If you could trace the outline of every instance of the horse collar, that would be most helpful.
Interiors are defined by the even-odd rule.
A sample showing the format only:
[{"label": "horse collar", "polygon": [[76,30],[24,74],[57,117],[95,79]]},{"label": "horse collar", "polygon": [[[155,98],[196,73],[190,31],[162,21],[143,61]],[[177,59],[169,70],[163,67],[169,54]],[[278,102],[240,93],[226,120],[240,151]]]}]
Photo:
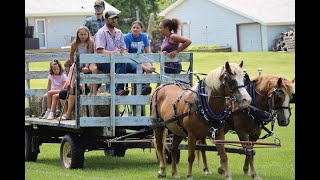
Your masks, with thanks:
[{"label": "horse collar", "polygon": [[247,85],[247,87],[246,87],[249,94],[252,98],[252,100],[251,104],[248,109],[246,109],[248,116],[250,117],[259,123],[263,123],[266,124],[270,122],[274,117],[275,116],[270,107],[269,107],[267,111],[264,111],[258,108],[257,109],[256,100],[256,92],[260,95],[255,89],[256,81],[250,81]]}]

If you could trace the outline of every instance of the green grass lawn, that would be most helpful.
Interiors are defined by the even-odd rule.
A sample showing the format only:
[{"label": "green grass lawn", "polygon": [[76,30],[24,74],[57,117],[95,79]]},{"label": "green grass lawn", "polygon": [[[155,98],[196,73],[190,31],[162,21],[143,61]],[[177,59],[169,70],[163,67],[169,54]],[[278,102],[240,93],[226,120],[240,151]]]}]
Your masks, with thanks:
[{"label": "green grass lawn", "polygon": [[[59,153],[60,144],[43,144],[39,147],[41,152],[38,156],[37,162],[25,162],[25,179],[32,180],[53,179],[57,180],[61,179],[76,180],[84,180],[91,179],[98,180],[103,179],[122,180],[145,179],[157,179],[157,173],[159,166],[154,149],[130,149],[126,151],[126,155],[123,158],[104,156],[103,151],[91,151],[85,153],[84,169],[75,170],[66,170],[61,167]],[[223,65],[227,61],[237,63],[244,61],[244,67],[252,78],[258,75],[257,68],[262,67],[262,74],[271,74],[285,77],[291,80],[295,77],[295,56],[294,52],[288,53],[277,52],[253,53],[239,53],[222,52],[218,53],[194,53],[194,71],[203,73],[207,73],[211,70]],[[290,180],[295,179],[295,105],[292,103],[292,114],[290,124],[286,127],[279,127],[276,123],[274,130],[275,134],[281,141],[281,147],[275,148],[256,148],[255,163],[256,169],[261,178],[265,180]],[[226,179],[216,172],[219,165],[219,158],[216,151],[212,152],[207,152],[208,162],[212,174],[207,176],[202,173],[202,165],[197,168],[196,161],[193,167],[193,174],[195,179],[212,179],[221,180]],[[233,154],[229,153],[228,156],[230,169],[232,174],[232,178],[236,180],[249,180],[253,178],[243,175],[242,168],[245,156],[238,154]],[[186,179],[188,163],[186,150],[182,150],[180,162],[177,167],[182,179]],[[33,63],[30,68],[32,70],[48,70],[48,63]],[[31,84],[31,88],[45,88],[47,80],[39,80]],[[226,140],[238,140],[236,135],[227,133]],[[171,172],[171,165],[167,165],[167,179],[172,179]],[[273,142],[273,138],[270,137],[258,142]],[[147,107],[147,114],[149,114],[149,108]],[[195,77],[193,82],[197,82]],[[270,128],[270,124],[266,127]],[[263,131],[262,135],[266,134]],[[153,83],[153,90],[155,86]]]}]

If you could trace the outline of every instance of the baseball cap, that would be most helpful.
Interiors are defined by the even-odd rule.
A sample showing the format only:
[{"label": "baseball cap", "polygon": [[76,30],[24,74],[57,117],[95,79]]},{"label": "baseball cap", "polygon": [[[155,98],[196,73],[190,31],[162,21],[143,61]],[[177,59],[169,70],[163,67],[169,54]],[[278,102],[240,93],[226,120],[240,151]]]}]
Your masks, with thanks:
[{"label": "baseball cap", "polygon": [[117,13],[113,10],[108,10],[107,12],[106,10],[105,17],[106,19],[111,18],[119,18],[118,13]]},{"label": "baseball cap", "polygon": [[96,0],[94,4],[94,6],[99,5],[105,7],[105,4],[103,0]]}]

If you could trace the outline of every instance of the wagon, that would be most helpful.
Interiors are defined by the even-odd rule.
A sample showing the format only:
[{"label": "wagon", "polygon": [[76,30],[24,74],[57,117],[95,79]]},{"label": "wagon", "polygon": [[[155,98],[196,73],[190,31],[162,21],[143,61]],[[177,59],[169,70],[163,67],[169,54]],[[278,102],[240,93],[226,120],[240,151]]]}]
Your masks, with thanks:
[{"label": "wagon", "polygon": [[[150,104],[150,95],[141,95],[141,83],[166,83],[178,81],[193,84],[193,53],[180,53],[176,58],[171,59],[160,53],[140,54],[81,54],[76,60],[77,70],[82,64],[91,63],[110,63],[110,74],[84,74],[77,71],[76,76],[76,93],[75,116],[74,120],[61,120],[57,119],[53,120],[40,119],[35,114],[30,107],[30,103],[35,95],[42,95],[46,93],[46,89],[34,89],[30,88],[30,80],[37,79],[46,79],[48,75],[48,71],[29,71],[29,63],[38,62],[49,62],[54,59],[64,60],[69,57],[69,52],[52,52],[48,53],[25,53],[25,77],[26,83],[25,96],[28,100],[28,104],[25,111],[25,161],[36,161],[40,152],[40,146],[45,143],[60,143],[60,161],[63,168],[70,169],[83,168],[85,152],[96,150],[103,150],[106,155],[118,156],[123,157],[127,149],[134,148],[154,148],[153,141],[152,129],[155,128],[152,124],[153,118],[146,114],[146,109]],[[115,89],[115,83],[121,83],[128,84],[133,88],[131,92],[128,96],[116,96],[113,90],[108,94],[104,96],[96,96],[80,95],[79,84],[102,84],[102,87],[109,83],[111,89]],[[136,74],[115,74],[115,62],[124,63],[128,63],[133,61],[138,63]],[[166,74],[164,71],[164,62],[182,61],[184,71],[180,74]],[[144,62],[151,62],[154,64],[159,64],[159,72],[151,74],[143,74],[141,64]],[[254,150],[239,148],[226,148],[226,152],[253,155],[255,154]],[[109,116],[101,117],[95,113],[94,107],[101,106],[109,106]],[[196,145],[197,150],[216,151],[215,145]],[[171,158],[170,151],[166,150],[166,162],[171,163]],[[187,145],[180,144],[179,149],[187,149]],[[122,113],[117,113],[117,108],[123,109]],[[170,148],[170,132],[168,138],[168,144]],[[178,162],[180,157],[178,154]]]}]

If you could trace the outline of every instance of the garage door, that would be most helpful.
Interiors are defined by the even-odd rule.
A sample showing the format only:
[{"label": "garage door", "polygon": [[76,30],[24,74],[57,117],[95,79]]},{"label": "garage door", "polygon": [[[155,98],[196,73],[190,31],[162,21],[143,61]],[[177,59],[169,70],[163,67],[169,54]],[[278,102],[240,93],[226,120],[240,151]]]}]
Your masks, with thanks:
[{"label": "garage door", "polygon": [[241,52],[256,51],[262,51],[261,36],[260,24],[242,24],[240,25],[239,26],[239,38],[240,50]]}]

